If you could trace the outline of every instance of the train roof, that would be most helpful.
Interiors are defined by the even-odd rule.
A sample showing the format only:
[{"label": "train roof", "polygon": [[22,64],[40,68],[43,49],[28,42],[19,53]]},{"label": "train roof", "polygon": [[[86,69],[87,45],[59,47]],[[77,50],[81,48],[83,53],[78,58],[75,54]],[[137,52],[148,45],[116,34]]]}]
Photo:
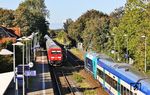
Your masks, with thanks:
[{"label": "train roof", "polygon": [[104,68],[113,74],[120,78],[124,81],[128,83],[129,84],[136,83],[140,82],[138,83],[141,83],[141,91],[147,94],[150,94],[150,78],[143,73],[142,73],[137,70],[132,66],[126,63],[116,63],[112,60],[113,59],[103,54],[100,54],[92,52],[88,52],[87,54],[86,52],[86,57],[87,57],[92,60],[92,59],[97,58],[98,60],[98,65],[102,66]]},{"label": "train roof", "polygon": [[104,54],[96,53],[91,51],[91,52],[86,53],[86,56],[90,59],[97,58],[104,59],[109,61],[114,62],[114,60],[108,56]]},{"label": "train roof", "polygon": [[86,52],[86,57],[87,57],[92,60],[94,58],[98,57],[99,54],[94,52],[88,52],[87,54]]},{"label": "train roof", "polygon": [[125,63],[117,63],[111,62],[107,60],[103,59],[100,58],[99,61],[101,62],[98,62],[98,65],[100,65],[104,68],[110,72],[111,72],[118,77],[130,84],[139,82],[139,83],[143,84],[141,86],[141,91],[145,93],[150,94],[150,81],[149,77],[143,74],[134,68],[132,68],[134,67],[130,65]]},{"label": "train roof", "polygon": [[46,42],[46,47],[49,48],[61,48],[51,39],[47,39]]},{"label": "train roof", "polygon": [[45,35],[44,37],[46,40],[51,39],[48,35]]}]

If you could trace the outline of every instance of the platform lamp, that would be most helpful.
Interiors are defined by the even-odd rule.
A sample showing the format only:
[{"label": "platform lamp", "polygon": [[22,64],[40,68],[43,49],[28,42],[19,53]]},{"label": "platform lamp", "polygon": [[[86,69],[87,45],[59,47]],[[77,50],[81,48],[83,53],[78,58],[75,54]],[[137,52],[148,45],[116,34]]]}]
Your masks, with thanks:
[{"label": "platform lamp", "polygon": [[[22,68],[23,76],[23,89],[22,87],[23,91],[23,95],[25,95],[25,86],[24,88],[25,82],[25,77],[24,79],[25,74],[24,63],[24,44],[20,42],[18,42],[15,44],[13,45],[18,45],[23,46],[22,53],[22,60],[23,64],[22,62],[23,66],[23,70]],[[20,38],[16,40],[22,41],[24,39]]]},{"label": "platform lamp", "polygon": [[145,52],[144,56],[145,54],[144,59],[144,70],[146,73],[147,69],[147,51],[146,53],[147,47],[147,42],[146,44],[147,37],[144,35],[140,36],[143,38],[144,38],[145,42],[144,40],[145,47],[145,51],[144,54]]},{"label": "platform lamp", "polygon": [[26,64],[30,63],[27,61],[29,61],[28,56],[28,50],[27,41],[30,41],[30,39],[26,37],[23,38],[23,39],[26,43]]},{"label": "platform lamp", "polygon": [[28,54],[27,45],[27,41],[31,40],[30,39],[24,36],[23,37],[16,40],[21,41],[25,41],[26,43],[25,42],[26,48],[26,65],[28,62],[28,57],[27,52]]},{"label": "platform lamp", "polygon": [[30,59],[31,55],[30,55],[32,51],[32,44],[33,36],[33,32],[31,35],[26,38],[30,39],[31,44],[29,44],[29,63],[31,60]]},{"label": "platform lamp", "polygon": [[129,58],[128,45],[128,39],[129,39],[127,34],[122,35],[126,38],[126,57],[125,55],[126,59],[126,62],[129,63]]},{"label": "platform lamp", "polygon": [[115,38],[115,34],[114,33],[110,34],[113,36],[113,43],[114,47],[113,45],[113,51],[110,52],[113,54],[114,54],[114,59],[116,59],[116,53],[115,55],[116,51],[116,49],[115,51],[116,47],[115,44],[116,46],[115,40],[116,40]]}]

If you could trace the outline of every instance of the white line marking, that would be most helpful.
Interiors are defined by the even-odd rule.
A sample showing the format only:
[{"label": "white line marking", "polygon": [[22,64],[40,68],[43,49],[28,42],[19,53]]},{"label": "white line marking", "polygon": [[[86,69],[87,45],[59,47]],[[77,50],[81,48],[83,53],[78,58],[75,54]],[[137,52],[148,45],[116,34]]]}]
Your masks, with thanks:
[{"label": "white line marking", "polygon": [[45,95],[45,82],[44,69],[44,60],[43,51],[42,53],[42,83],[43,95]]}]

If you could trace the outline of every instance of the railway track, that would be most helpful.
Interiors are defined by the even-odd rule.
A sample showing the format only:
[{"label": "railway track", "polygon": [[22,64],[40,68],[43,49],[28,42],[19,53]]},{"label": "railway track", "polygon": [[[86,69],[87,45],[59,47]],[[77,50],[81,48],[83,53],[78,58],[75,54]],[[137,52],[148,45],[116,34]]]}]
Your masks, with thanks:
[{"label": "railway track", "polygon": [[[89,76],[84,68],[84,64],[83,61],[78,58],[74,55],[68,50],[66,51],[63,47],[62,45],[62,47],[64,52],[64,54],[68,54],[67,55],[67,58],[66,55],[64,56],[68,59],[64,59],[66,60],[64,65],[66,66],[56,68],[58,69],[62,69],[60,70],[71,72],[69,73],[76,71],[74,72],[78,71],[83,70],[82,73],[83,75],[88,77],[87,80],[88,81],[89,81],[89,84],[93,87],[90,89],[94,89],[92,90],[96,89],[98,92],[96,93],[100,95],[102,91],[101,90],[100,84],[92,79],[90,75]],[[62,76],[62,78],[59,79],[62,80],[63,77],[63,81],[64,79],[65,81],[64,83],[61,82],[61,85],[65,85],[66,86],[62,88],[64,89],[64,88],[66,89],[67,87],[69,91],[67,91],[65,90],[66,93],[64,94],[63,92],[63,95],[76,95],[74,94],[76,93],[72,93],[70,92],[74,92],[78,91],[76,92],[80,92],[82,90],[80,89],[81,90],[77,89],[77,88],[78,87],[73,87],[72,85],[71,90],[68,86],[68,85],[65,79],[64,78],[66,77],[63,75],[59,72],[59,76]],[[90,82],[94,82],[94,85],[93,83],[91,84]],[[75,91],[74,89],[76,88],[76,91]],[[81,95],[79,94],[75,94],[77,95]],[[69,82],[71,85],[70,81]],[[84,93],[80,93],[82,94]]]},{"label": "railway track", "polygon": [[75,92],[73,88],[71,82],[70,84],[70,80],[67,78],[66,74],[62,71],[60,72],[62,76],[66,86],[67,86],[67,88],[69,91],[70,95],[75,95]]},{"label": "railway track", "polygon": [[53,82],[54,94],[57,95],[63,95],[62,91],[61,90],[60,82],[58,76],[57,76],[55,71],[53,67],[50,66],[51,76]]},{"label": "railway track", "polygon": [[[94,80],[90,73],[84,68],[84,63],[75,56],[69,52],[68,56],[70,57],[70,60],[67,60],[70,62],[68,63],[72,65],[72,68],[77,69],[75,68],[74,68],[75,66],[80,67],[78,69],[83,69],[82,74],[82,75],[87,76],[87,79],[85,80],[89,81],[89,84],[93,87],[93,91],[95,89],[97,89],[97,94],[100,95],[109,95],[107,93],[102,90],[102,85],[100,85],[98,81]],[[74,63],[76,64],[73,64]]]},{"label": "railway track", "polygon": [[82,95],[79,91],[74,84],[74,82],[72,82],[72,80],[68,77],[68,73],[71,73],[69,72],[68,72],[67,68],[69,67],[61,66],[63,67],[59,66],[58,67],[56,66],[51,66],[49,63],[49,71],[50,71],[53,84],[54,92],[55,95]]},{"label": "railway track", "polygon": [[57,69],[59,68],[55,67],[51,67],[51,71],[52,69],[51,74],[52,79],[54,86],[53,84],[54,88],[55,95],[81,95],[81,93],[79,93],[79,91],[74,84],[74,82],[67,76],[71,73],[67,72],[64,72],[62,68],[61,70],[60,67],[58,71]]},{"label": "railway track", "polygon": [[[53,87],[54,89],[54,94],[57,95],[81,95],[79,92],[79,91],[75,86],[72,81],[68,76],[68,74],[70,70],[66,69],[69,67],[65,66],[67,67],[63,66],[63,67],[58,66],[60,67],[55,66],[51,66],[49,63],[49,70],[51,75]],[[41,56],[43,52],[43,55],[47,55],[47,52],[45,50],[41,49],[40,48],[39,54],[37,54]]]}]

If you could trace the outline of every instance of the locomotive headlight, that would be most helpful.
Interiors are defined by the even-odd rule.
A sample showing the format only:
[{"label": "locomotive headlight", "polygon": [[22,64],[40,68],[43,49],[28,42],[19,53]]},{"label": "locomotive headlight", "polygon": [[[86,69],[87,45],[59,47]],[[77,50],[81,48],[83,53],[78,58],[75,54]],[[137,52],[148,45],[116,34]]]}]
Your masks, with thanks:
[{"label": "locomotive headlight", "polygon": [[53,58],[55,57],[50,57]]},{"label": "locomotive headlight", "polygon": [[57,57],[60,58],[62,57]]}]

